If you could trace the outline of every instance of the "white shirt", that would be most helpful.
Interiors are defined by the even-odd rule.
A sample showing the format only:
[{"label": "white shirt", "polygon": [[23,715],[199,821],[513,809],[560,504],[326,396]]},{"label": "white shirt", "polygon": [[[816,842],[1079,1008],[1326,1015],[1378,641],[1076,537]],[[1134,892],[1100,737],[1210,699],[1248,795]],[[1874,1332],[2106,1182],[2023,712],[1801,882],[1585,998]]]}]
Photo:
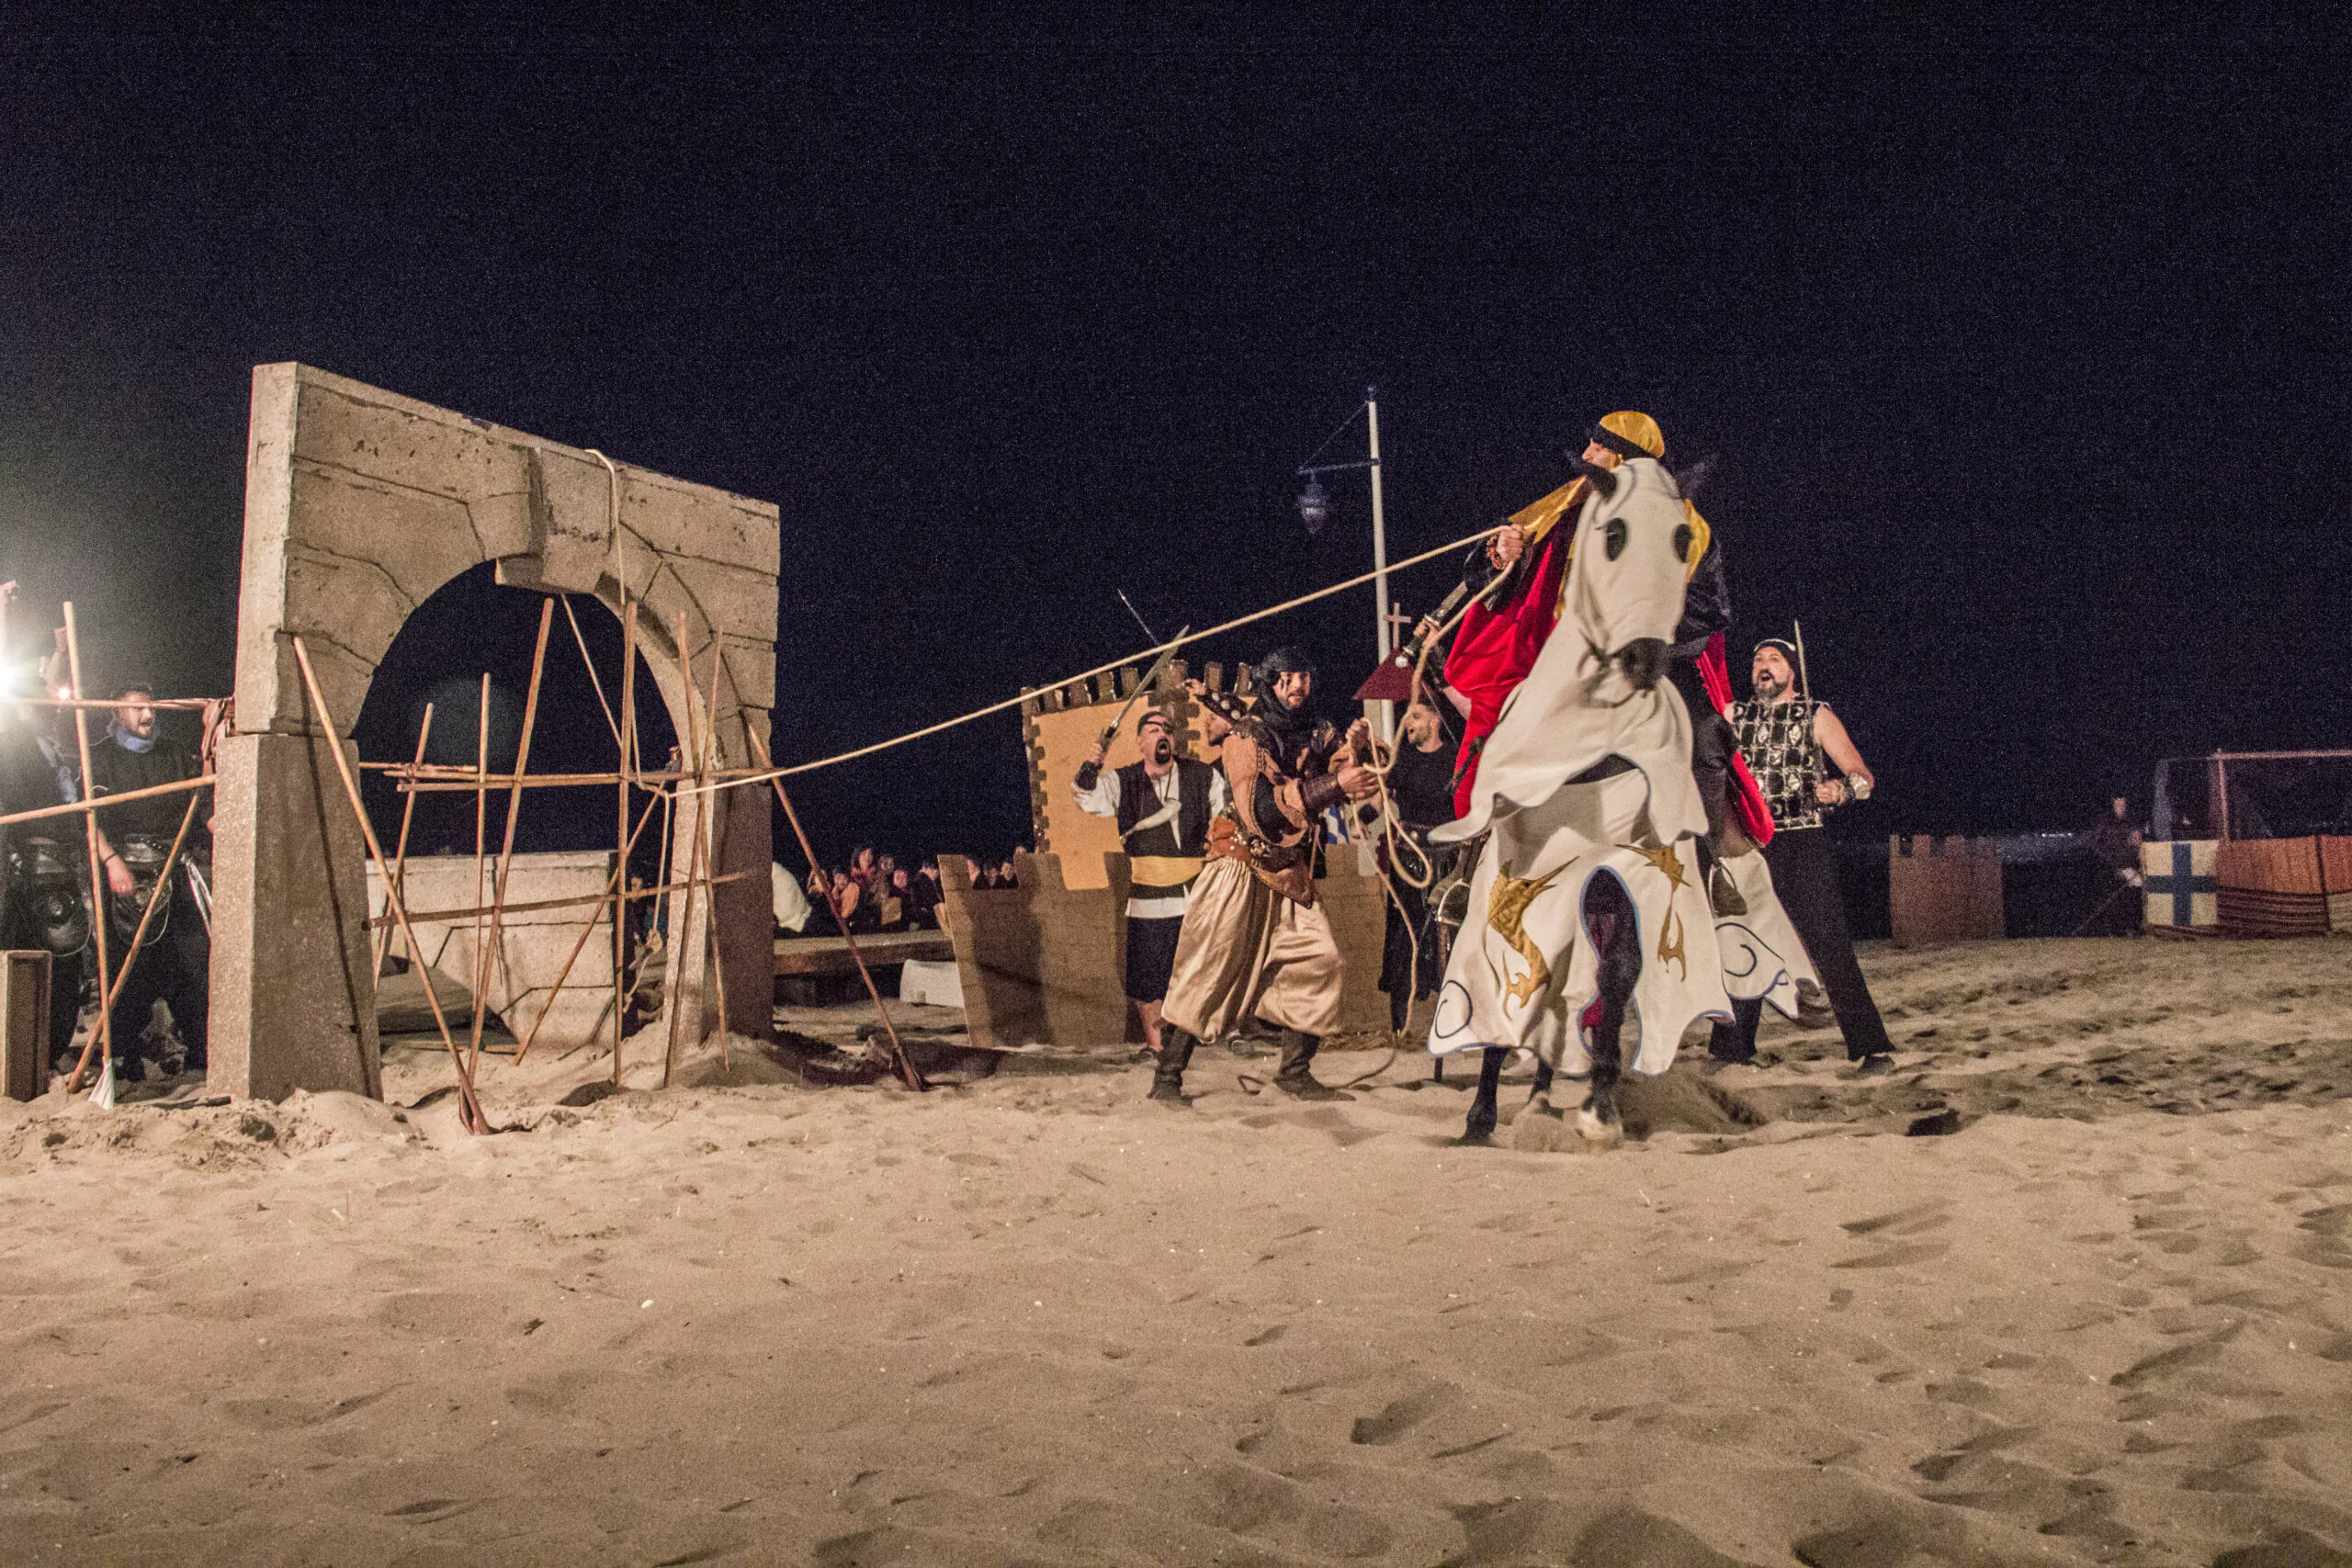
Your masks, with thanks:
[{"label": "white shirt", "polygon": [[[1137,829],[1167,825],[1180,851],[1199,853],[1204,846],[1182,843],[1180,785],[1181,771],[1172,764],[1159,777],[1147,777],[1161,804],[1137,822]],[[1091,815],[1116,818],[1122,786],[1116,771],[1105,766],[1098,770],[1092,789],[1081,787],[1073,780],[1072,795],[1076,805]],[[1181,893],[1149,897],[1130,896],[1125,911],[1129,919],[1179,919],[1187,911],[1190,888]],[[1222,768],[1212,763],[1207,815],[1214,817],[1225,809],[1228,798],[1226,776]]]}]

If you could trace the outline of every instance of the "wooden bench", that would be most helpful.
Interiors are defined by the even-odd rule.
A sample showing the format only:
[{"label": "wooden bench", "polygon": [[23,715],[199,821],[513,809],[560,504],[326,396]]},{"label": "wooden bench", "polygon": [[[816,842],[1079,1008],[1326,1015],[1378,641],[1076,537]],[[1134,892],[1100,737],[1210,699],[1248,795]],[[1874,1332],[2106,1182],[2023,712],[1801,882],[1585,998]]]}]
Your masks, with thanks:
[{"label": "wooden bench", "polygon": [[[857,971],[845,939],[837,936],[783,938],[775,941],[775,973],[777,976],[853,975]],[[857,944],[869,967],[877,969],[912,960],[952,963],[955,953],[950,937],[939,931],[903,931],[860,936]]]}]

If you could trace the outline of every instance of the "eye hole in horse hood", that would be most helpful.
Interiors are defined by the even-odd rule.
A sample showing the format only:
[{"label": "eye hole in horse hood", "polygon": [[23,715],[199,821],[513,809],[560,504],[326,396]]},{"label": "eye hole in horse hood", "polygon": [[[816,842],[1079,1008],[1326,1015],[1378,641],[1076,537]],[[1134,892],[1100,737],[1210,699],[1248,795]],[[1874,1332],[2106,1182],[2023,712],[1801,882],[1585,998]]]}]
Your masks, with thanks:
[{"label": "eye hole in horse hood", "polygon": [[1696,538],[1690,523],[1686,522],[1677,526],[1672,541],[1674,552],[1677,558],[1690,565],[1691,547]]},{"label": "eye hole in horse hood", "polygon": [[1629,530],[1626,521],[1622,517],[1612,517],[1607,521],[1604,529],[1604,547],[1606,558],[1612,561],[1621,556],[1628,541]]}]

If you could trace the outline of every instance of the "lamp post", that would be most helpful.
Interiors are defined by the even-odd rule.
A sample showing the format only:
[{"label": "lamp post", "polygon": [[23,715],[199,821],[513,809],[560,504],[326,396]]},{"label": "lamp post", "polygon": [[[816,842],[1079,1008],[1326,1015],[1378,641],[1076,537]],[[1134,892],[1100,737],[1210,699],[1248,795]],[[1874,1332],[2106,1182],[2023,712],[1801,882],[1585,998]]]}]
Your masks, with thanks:
[{"label": "lamp post", "polygon": [[[1368,456],[1364,461],[1318,465],[1311,459],[1296,470],[1307,482],[1297,502],[1301,516],[1310,534],[1318,532],[1330,514],[1330,501],[1319,477],[1327,472],[1368,469],[1371,497],[1374,577],[1376,648],[1378,659],[1385,662],[1393,649],[1386,558],[1376,387],[1366,387],[1363,409],[1368,429]],[[1392,740],[1394,736],[1393,704],[1384,701],[1373,703],[1375,729],[1383,740]]]}]

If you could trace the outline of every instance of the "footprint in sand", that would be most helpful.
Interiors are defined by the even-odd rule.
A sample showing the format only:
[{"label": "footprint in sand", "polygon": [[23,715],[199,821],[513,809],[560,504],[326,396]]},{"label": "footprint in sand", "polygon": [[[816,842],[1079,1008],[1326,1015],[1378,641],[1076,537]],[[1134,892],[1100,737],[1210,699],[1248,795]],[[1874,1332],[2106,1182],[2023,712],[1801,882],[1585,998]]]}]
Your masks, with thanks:
[{"label": "footprint in sand", "polygon": [[1374,1416],[1357,1418],[1353,1423],[1350,1439],[1354,1444],[1380,1446],[1395,1443],[1440,1408],[1443,1402],[1441,1390],[1424,1390],[1393,1400]]},{"label": "footprint in sand", "polygon": [[1878,1252],[1833,1263],[1829,1267],[1841,1269],[1889,1268],[1932,1260],[1943,1257],[1950,1249],[1949,1243],[1906,1243]]},{"label": "footprint in sand", "polygon": [[1857,1237],[1884,1231],[1899,1235],[1917,1234],[1948,1224],[1951,1218],[1948,1202],[1943,1200],[1932,1200],[1904,1209],[1851,1222],[1841,1223],[1840,1228]]}]

